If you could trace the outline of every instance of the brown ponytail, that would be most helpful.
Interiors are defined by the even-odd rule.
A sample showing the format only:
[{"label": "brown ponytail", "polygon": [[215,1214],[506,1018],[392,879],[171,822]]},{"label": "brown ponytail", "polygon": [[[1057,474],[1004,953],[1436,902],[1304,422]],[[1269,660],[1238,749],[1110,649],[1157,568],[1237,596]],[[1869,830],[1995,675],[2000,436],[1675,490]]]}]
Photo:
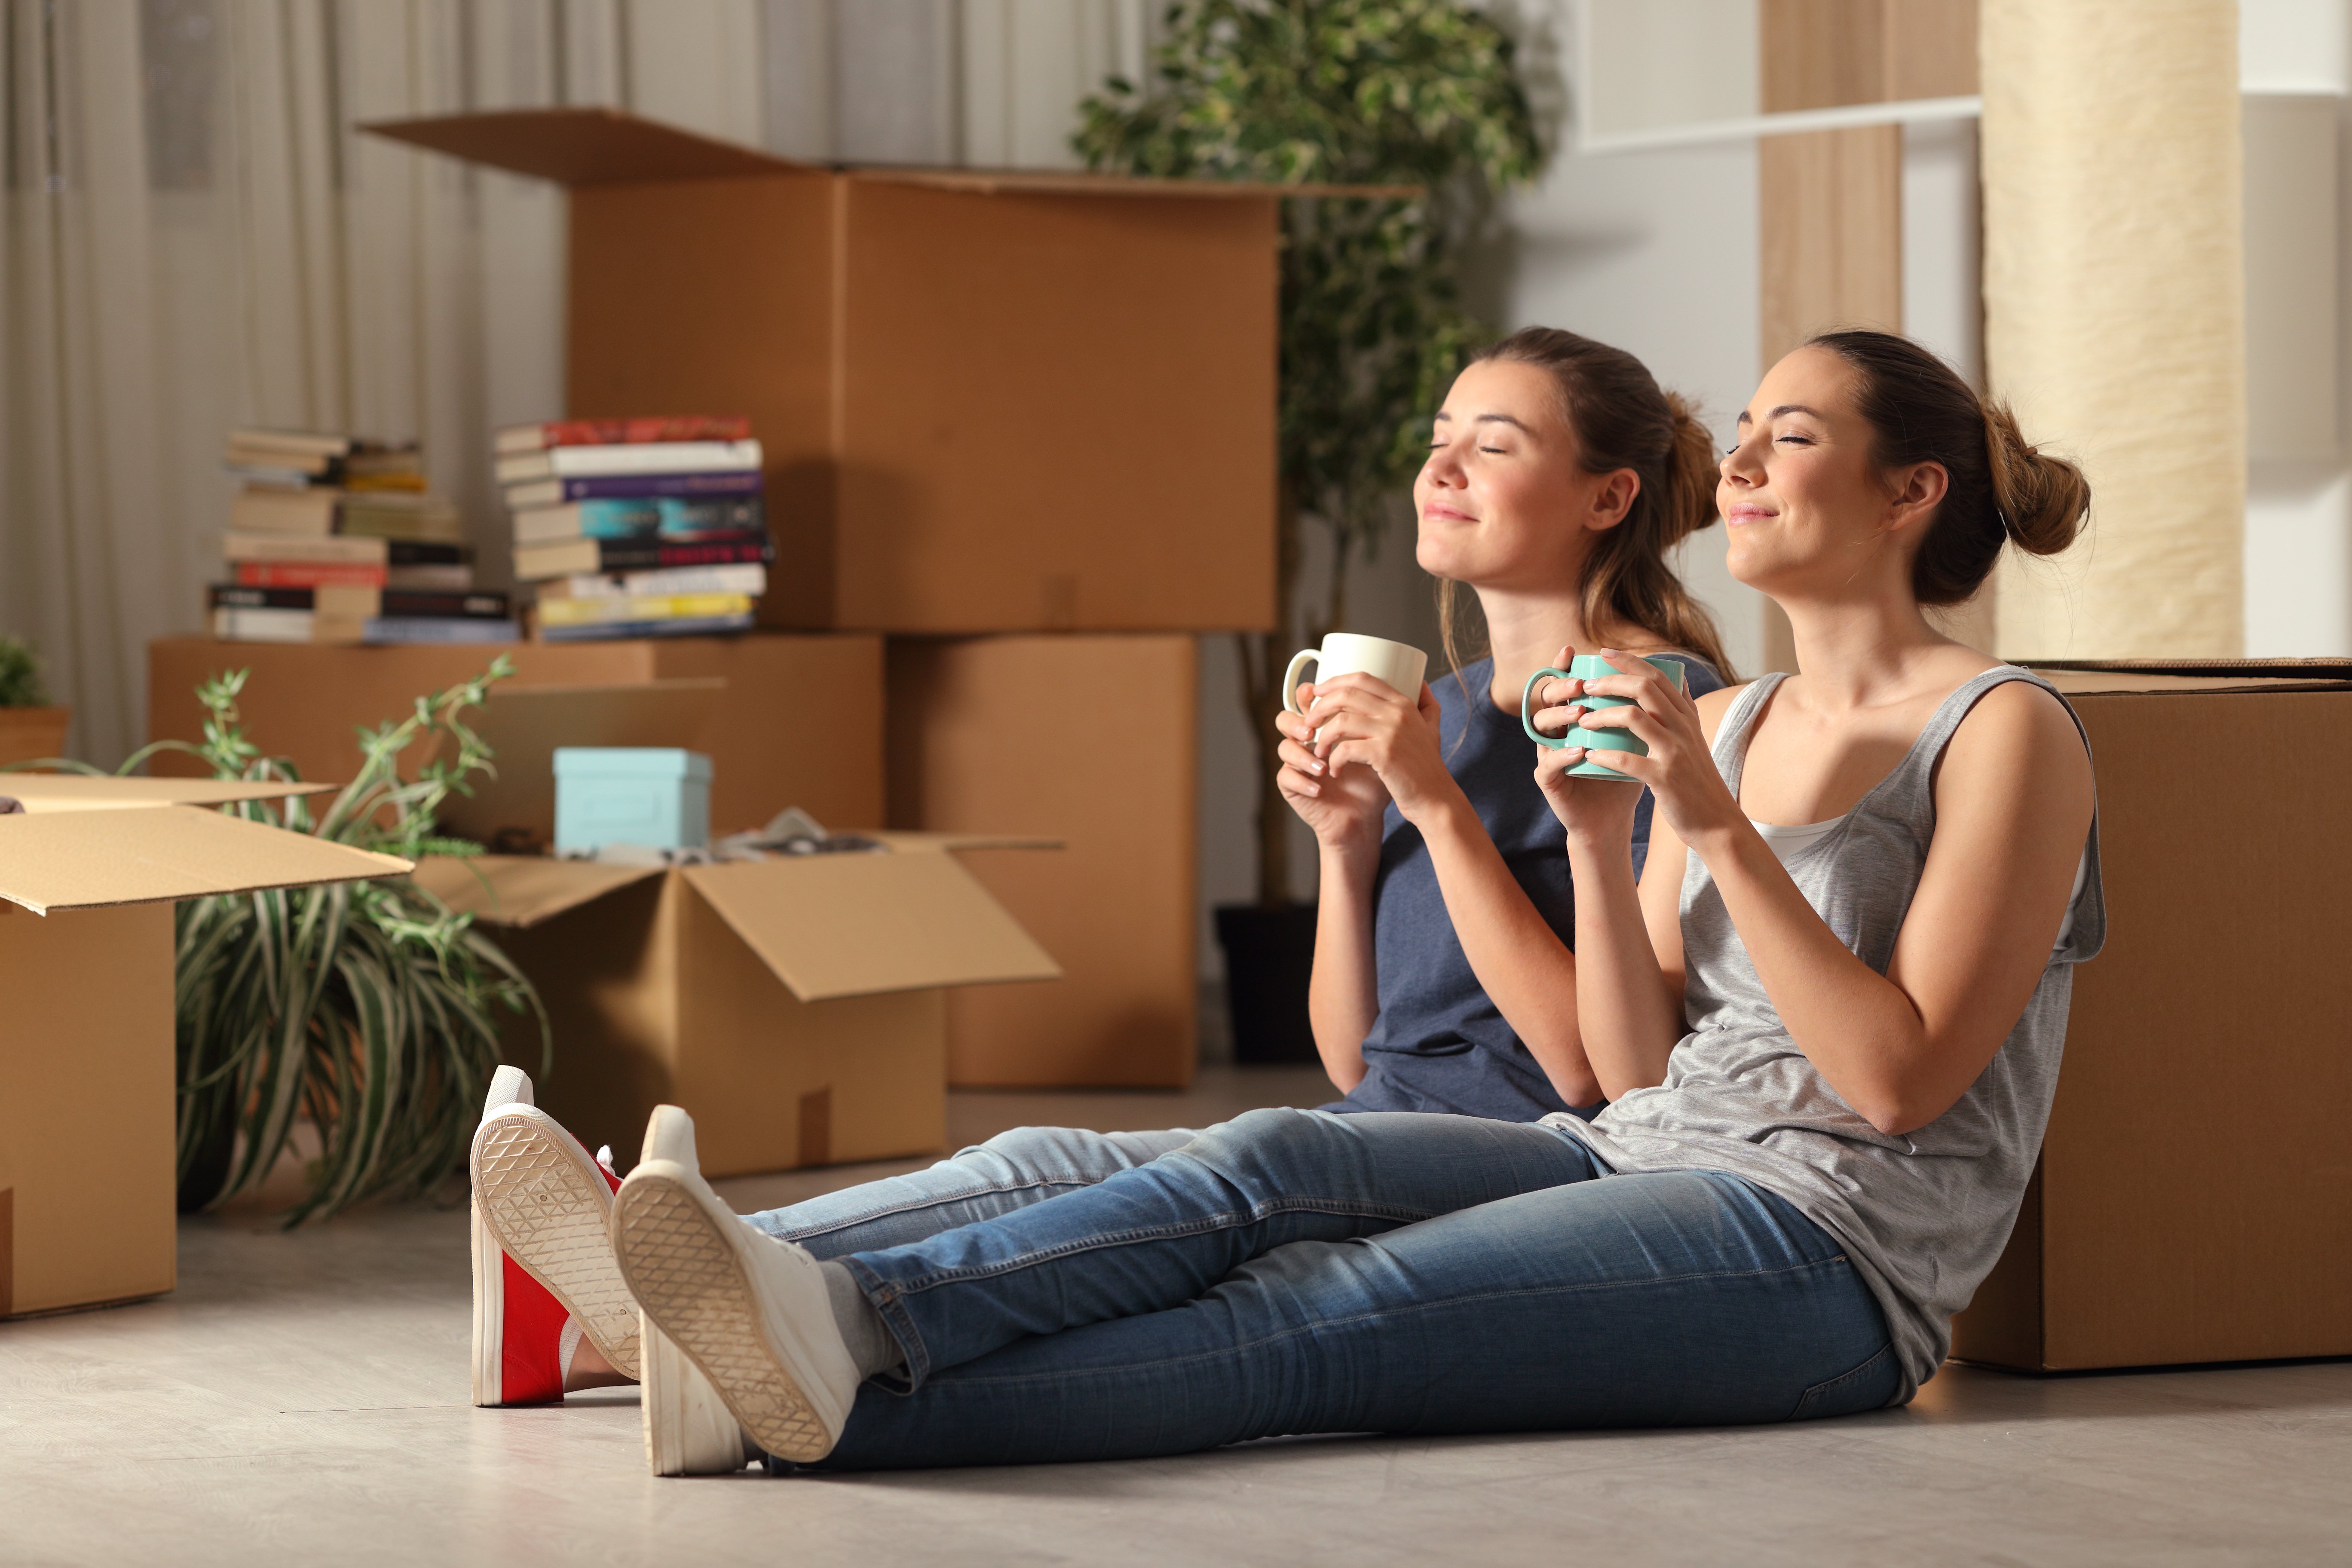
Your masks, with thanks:
[{"label": "brown ponytail", "polygon": [[[1633,469],[1641,484],[1625,520],[1600,534],[1582,568],[1581,610],[1588,626],[1628,625],[1706,660],[1727,682],[1736,679],[1711,616],[1685,589],[1665,560],[1666,551],[1715,521],[1717,464],[1711,436],[1682,398],[1661,390],[1652,374],[1633,354],[1562,330],[1536,327],[1522,330],[1472,356],[1472,362],[1498,361],[1528,364],[1549,372],[1559,392],[1587,473]],[[1445,652],[1457,671],[1467,639],[1461,625],[1464,596],[1451,582],[1440,582],[1439,607]]]},{"label": "brown ponytail", "polygon": [[2082,530],[2090,501],[2090,488],[2078,467],[2029,445],[2007,406],[1980,396],[1945,362],[1920,345],[1893,333],[1859,330],[1822,333],[1808,344],[1837,354],[1856,374],[1855,406],[1874,430],[1874,460],[1882,470],[1934,461],[1948,473],[1948,489],[1921,542],[1912,570],[1914,594],[1923,605],[1953,605],[1972,597],[1990,575],[2005,542],[2034,555],[2056,554],[2073,543]]}]

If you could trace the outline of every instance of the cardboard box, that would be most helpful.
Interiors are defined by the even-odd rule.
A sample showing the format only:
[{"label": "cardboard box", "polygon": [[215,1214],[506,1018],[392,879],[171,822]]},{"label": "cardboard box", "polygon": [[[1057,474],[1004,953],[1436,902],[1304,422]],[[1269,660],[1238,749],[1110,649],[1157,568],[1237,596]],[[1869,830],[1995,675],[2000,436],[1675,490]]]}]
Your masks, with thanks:
[{"label": "cardboard box", "polygon": [[2352,973],[2342,951],[2352,907],[2352,821],[2340,807],[2352,766],[2352,663],[2252,662],[2048,670],[2085,723],[2096,767],[2109,933],[2104,955],[2077,969],[2062,1072],[2041,1164],[2005,1256],[1954,1325],[1954,1356],[2017,1370],[2040,1371],[2352,1354]]},{"label": "cardboard box", "polygon": [[807,165],[601,108],[482,113],[373,124],[363,129],[478,163],[571,187],[567,401],[572,416],[703,409],[746,413],[762,444],[779,564],[761,617],[776,626],[914,632],[1263,629],[1275,618],[1278,197],[1332,188],[1045,174]]},{"label": "cardboard box", "polygon": [[[835,830],[883,825],[883,648],[877,637],[756,635],[560,645],[365,647],[225,643],[199,637],[164,637],[149,645],[149,736],[195,739],[204,713],[193,695],[197,682],[227,668],[252,670],[240,701],[248,734],[265,752],[291,757],[306,779],[349,779],[359,761],[353,729],[406,714],[416,697],[469,679],[503,650],[514,659],[518,676],[493,688],[493,717],[501,693],[553,687],[593,688],[692,680],[704,683],[704,696],[674,685],[652,703],[656,718],[634,717],[591,693],[538,727],[532,743],[549,753],[554,744],[676,744],[713,757],[712,829],[720,834],[760,826],[785,806],[798,805]],[[449,820],[471,829],[511,816],[553,828],[552,773],[516,754],[490,789],[536,792],[512,813],[473,813],[456,802]],[[672,710],[698,717],[690,732],[679,734],[657,716]],[[194,771],[191,761],[163,757],[155,771]]]},{"label": "cardboard box", "polygon": [[405,873],[408,863],[199,808],[203,805],[304,793],[303,787],[213,781],[98,780],[50,775],[5,775],[0,789],[27,810],[0,816],[0,1318],[167,1292],[175,1281],[175,1098],[173,900]]},{"label": "cardboard box", "polygon": [[951,832],[992,829],[1051,837],[1066,846],[1055,857],[975,851],[965,858],[974,875],[1063,966],[1061,985],[958,992],[950,995],[950,1080],[960,1086],[1185,1087],[1197,1062],[1196,889],[1197,885],[1197,645],[1191,637],[1087,636],[893,640],[890,649],[890,820],[895,827]]},{"label": "cardboard box", "polygon": [[[1055,978],[1059,969],[950,853],[965,839],[886,835],[888,852],[829,854],[666,868],[508,857],[424,862],[417,879],[497,931],[500,946],[537,984],[553,1025],[554,1068],[538,1086],[538,1102],[586,1142],[633,1150],[655,1104],[679,1103],[694,1117],[702,1170],[719,1176],[938,1152],[945,1144],[945,985]],[[536,1060],[534,1026],[514,1030],[513,1059]]]}]

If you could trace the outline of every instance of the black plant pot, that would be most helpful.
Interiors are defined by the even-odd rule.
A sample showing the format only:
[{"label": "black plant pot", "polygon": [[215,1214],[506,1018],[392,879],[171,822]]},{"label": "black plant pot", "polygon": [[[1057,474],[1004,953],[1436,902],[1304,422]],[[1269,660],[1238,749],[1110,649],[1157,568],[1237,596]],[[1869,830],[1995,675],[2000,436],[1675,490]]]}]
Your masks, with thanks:
[{"label": "black plant pot", "polygon": [[1307,902],[1269,909],[1256,905],[1220,905],[1214,910],[1215,930],[1225,959],[1234,1060],[1250,1065],[1315,1063],[1318,1061],[1307,1007],[1316,927],[1316,905]]}]

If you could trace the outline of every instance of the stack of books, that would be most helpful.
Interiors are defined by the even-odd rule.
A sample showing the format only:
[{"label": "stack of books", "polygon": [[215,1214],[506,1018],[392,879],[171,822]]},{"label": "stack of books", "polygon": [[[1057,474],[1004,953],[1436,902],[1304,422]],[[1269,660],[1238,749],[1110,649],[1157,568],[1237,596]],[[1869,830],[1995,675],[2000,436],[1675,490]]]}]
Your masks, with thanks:
[{"label": "stack of books", "polygon": [[735,632],[751,627],[773,553],[765,525],[760,447],[743,416],[686,416],[537,423],[496,431],[497,476],[513,516],[515,575],[536,587],[538,636],[557,641]]},{"label": "stack of books", "polygon": [[360,643],[513,641],[520,634],[504,594],[477,592],[456,507],[429,492],[415,444],[394,445],[331,433],[239,428],[230,434],[225,467],[242,480],[223,542],[227,580],[209,590],[212,633],[224,640]]}]

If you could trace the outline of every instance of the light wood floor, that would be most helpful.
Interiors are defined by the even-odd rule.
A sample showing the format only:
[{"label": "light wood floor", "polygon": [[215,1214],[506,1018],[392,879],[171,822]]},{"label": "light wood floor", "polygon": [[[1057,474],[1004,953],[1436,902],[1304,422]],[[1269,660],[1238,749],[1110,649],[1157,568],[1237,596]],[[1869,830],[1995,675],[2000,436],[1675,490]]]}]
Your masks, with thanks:
[{"label": "light wood floor", "polygon": [[[656,1480],[645,1474],[634,1391],[601,1391],[545,1410],[480,1411],[467,1405],[467,1270],[463,1211],[410,1207],[371,1212],[289,1236],[253,1213],[185,1224],[177,1293],[125,1308],[0,1325],[0,1564],[845,1563],[1381,1564],[1465,1562],[1638,1564],[2110,1564],[2352,1563],[2352,1362],[2038,1380],[1948,1367],[1909,1409],[1782,1428],[1438,1439],[1342,1438],[1276,1442],[1161,1461],[823,1479]],[[1031,1121],[1112,1128],[1202,1124],[1251,1105],[1327,1099],[1319,1074],[1212,1069],[1191,1094],[959,1094],[953,1112],[959,1140]],[[897,1165],[725,1183],[741,1209],[782,1203]]]}]

